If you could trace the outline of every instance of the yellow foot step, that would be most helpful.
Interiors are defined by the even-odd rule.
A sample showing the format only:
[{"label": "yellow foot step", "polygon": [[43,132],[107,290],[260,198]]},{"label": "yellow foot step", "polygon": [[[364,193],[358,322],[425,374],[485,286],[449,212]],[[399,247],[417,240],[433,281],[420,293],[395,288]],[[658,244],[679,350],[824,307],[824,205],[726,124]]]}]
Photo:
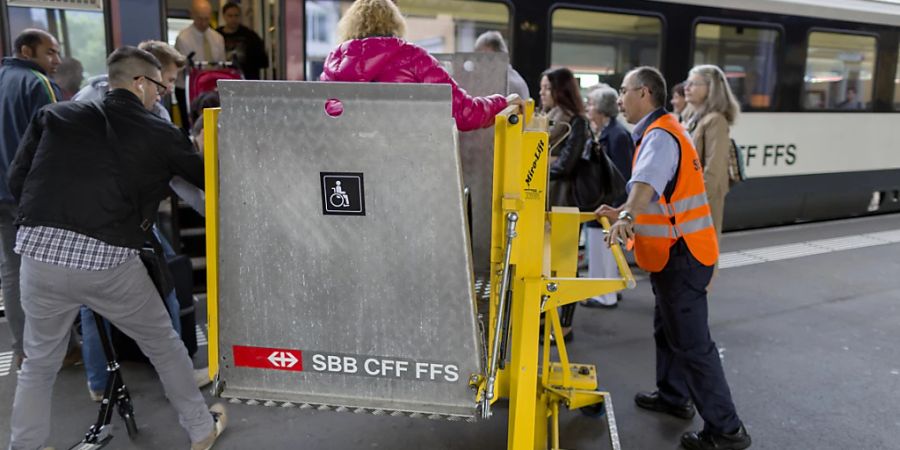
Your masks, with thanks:
[{"label": "yellow foot step", "polygon": [[548,386],[565,389],[571,389],[593,391],[597,389],[598,385],[595,366],[587,364],[569,364],[569,382],[567,386],[564,381],[562,364],[555,362],[550,364],[550,373],[548,382]]}]

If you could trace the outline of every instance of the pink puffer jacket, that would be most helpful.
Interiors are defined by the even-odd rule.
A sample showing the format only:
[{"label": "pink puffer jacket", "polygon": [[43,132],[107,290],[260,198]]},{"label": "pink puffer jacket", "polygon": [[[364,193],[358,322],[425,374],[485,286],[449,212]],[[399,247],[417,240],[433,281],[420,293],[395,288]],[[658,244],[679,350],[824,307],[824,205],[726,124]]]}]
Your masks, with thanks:
[{"label": "pink puffer jacket", "polygon": [[325,81],[358,82],[387,82],[449,84],[452,89],[452,112],[459,130],[466,131],[493,126],[495,115],[508,105],[503,95],[493,95],[486,97],[472,97],[458,85],[434,57],[421,47],[396,37],[370,37],[346,41],[330,53],[326,60],[320,80]]}]

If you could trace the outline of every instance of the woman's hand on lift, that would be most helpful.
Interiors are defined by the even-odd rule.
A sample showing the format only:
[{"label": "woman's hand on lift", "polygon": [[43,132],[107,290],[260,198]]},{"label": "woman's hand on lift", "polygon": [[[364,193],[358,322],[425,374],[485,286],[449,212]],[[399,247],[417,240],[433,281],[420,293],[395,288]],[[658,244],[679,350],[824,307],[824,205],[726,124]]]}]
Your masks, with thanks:
[{"label": "woman's hand on lift", "polygon": [[509,94],[506,98],[508,105],[516,105],[518,108],[518,113],[524,114],[525,110],[525,104],[526,106],[525,100],[521,98],[518,94],[512,93],[514,94]]}]

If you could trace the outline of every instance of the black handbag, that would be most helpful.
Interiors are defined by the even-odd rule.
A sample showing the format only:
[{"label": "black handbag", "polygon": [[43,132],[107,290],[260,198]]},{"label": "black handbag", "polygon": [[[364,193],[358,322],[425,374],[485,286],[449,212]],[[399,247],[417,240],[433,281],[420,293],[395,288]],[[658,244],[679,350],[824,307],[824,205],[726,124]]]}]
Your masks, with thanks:
[{"label": "black handbag", "polygon": [[573,194],[576,204],[580,210],[592,212],[605,203],[612,206],[626,196],[626,181],[620,172],[609,158],[604,149],[592,136],[586,141],[584,151],[576,167],[573,188]]}]

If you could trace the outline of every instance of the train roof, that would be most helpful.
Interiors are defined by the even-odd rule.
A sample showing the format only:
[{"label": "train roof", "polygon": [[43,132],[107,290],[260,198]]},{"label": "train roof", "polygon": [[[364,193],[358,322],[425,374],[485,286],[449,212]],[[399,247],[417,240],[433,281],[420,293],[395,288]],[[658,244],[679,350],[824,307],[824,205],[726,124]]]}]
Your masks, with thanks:
[{"label": "train roof", "polygon": [[755,0],[751,1],[743,0],[656,0],[667,3],[688,4],[721,8],[822,18],[894,26],[900,27],[900,0]]}]

